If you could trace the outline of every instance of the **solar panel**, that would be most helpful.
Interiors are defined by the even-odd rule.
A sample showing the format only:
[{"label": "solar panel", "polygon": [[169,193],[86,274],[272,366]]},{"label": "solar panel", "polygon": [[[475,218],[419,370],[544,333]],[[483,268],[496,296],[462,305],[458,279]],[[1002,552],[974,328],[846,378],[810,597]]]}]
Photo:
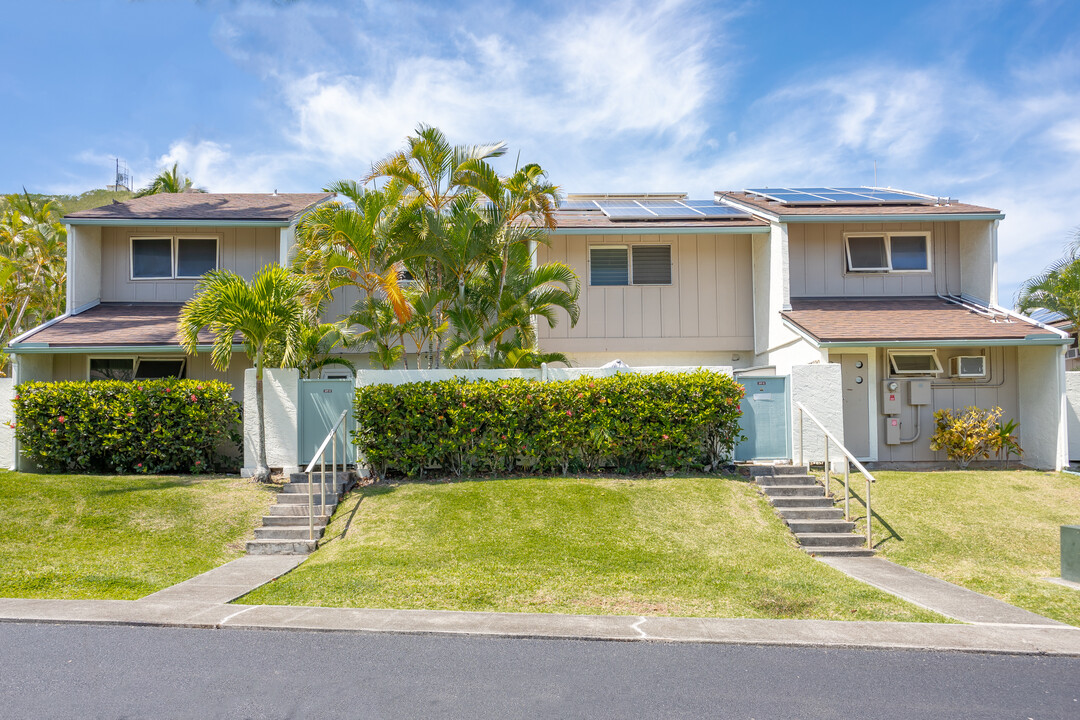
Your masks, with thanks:
[{"label": "solar panel", "polygon": [[706,200],[688,200],[684,201],[644,199],[640,201],[618,200],[599,200],[597,203],[606,216],[614,220],[636,219],[653,220],[702,220],[712,218],[728,218],[749,216],[747,212]]},{"label": "solar panel", "polygon": [[658,217],[647,208],[637,207],[610,207],[604,206],[602,209],[609,218],[616,219],[652,219]]},{"label": "solar panel", "polygon": [[808,188],[768,188],[750,189],[745,192],[757,195],[789,205],[856,205],[879,204],[928,204],[934,201],[920,195],[893,190],[884,190],[864,187],[858,188],[843,188],[812,187]]},{"label": "solar panel", "polygon": [[565,201],[559,204],[559,210],[597,210],[598,208],[595,202],[591,201]]}]

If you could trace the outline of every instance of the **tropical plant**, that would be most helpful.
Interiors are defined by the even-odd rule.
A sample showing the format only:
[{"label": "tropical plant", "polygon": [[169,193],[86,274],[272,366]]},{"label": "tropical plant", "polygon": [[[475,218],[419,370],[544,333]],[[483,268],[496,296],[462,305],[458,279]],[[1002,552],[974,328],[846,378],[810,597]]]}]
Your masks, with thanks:
[{"label": "tropical plant", "polygon": [[300,332],[295,352],[291,363],[284,363],[284,343],[276,340],[268,344],[266,366],[290,366],[299,370],[301,377],[309,380],[315,371],[327,366],[336,365],[343,366],[355,374],[356,368],[352,361],[334,352],[336,348],[349,349],[356,341],[355,336],[341,323],[323,323],[313,322],[304,325]]},{"label": "tropical plant", "polygon": [[60,220],[61,212],[55,202],[32,197],[24,190],[22,194],[5,196],[0,204],[0,349],[13,338],[28,329],[59,315],[63,311],[66,297],[66,231]]},{"label": "tropical plant", "polygon": [[256,371],[255,385],[258,433],[256,480],[266,482],[271,478],[266,456],[263,380],[265,355],[269,344],[276,342],[282,345],[282,362],[293,364],[299,351],[307,318],[303,299],[308,291],[307,280],[277,265],[270,265],[257,272],[250,283],[231,271],[222,269],[208,272],[197,283],[195,296],[181,308],[178,329],[181,342],[189,354],[197,355],[200,332],[208,328],[212,337],[211,362],[221,372],[228,368],[232,357],[235,338],[239,334],[245,350]]},{"label": "tropical plant", "polygon": [[1022,457],[1024,452],[1015,433],[1019,427],[1019,423],[1014,418],[1005,423],[999,422],[996,427],[996,443],[998,457],[1003,459],[1006,468],[1008,468],[1009,458],[1015,454],[1018,458]]},{"label": "tropical plant", "polygon": [[194,192],[199,193],[207,192],[204,188],[195,187],[192,179],[186,176],[182,176],[178,169],[178,163],[174,163],[171,169],[163,169],[148,185],[137,192],[134,197],[143,197],[156,194]]},{"label": "tropical plant", "polygon": [[1074,234],[1074,239],[1067,247],[1067,255],[1046,268],[1043,272],[1025,281],[1018,291],[1015,302],[1017,310],[1026,314],[1041,309],[1058,313],[1068,319],[1072,326],[1074,332],[1080,328],[1080,228]]},{"label": "tropical plant", "polygon": [[944,451],[949,459],[955,461],[961,469],[965,469],[975,460],[986,460],[999,449],[1001,440],[999,429],[999,421],[1003,413],[1002,408],[983,409],[972,406],[962,411],[954,411],[950,409],[941,409],[934,413],[936,428],[930,439],[930,450],[935,451]]}]

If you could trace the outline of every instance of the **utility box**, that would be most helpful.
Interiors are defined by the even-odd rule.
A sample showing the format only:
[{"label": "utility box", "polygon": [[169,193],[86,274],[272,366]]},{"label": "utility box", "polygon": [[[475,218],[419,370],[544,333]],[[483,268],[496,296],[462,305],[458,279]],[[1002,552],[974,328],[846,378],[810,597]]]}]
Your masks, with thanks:
[{"label": "utility box", "polygon": [[899,415],[901,412],[901,387],[899,382],[895,380],[886,380],[882,382],[882,395],[881,412],[885,415]]},{"label": "utility box", "polygon": [[887,445],[897,445],[901,444],[900,439],[900,421],[898,417],[888,417],[885,419],[886,425],[885,439]]},{"label": "utility box", "polygon": [[931,379],[911,379],[908,384],[909,390],[909,404],[915,406],[928,405],[932,403],[931,383]]},{"label": "utility box", "polygon": [[1061,575],[1062,579],[1080,583],[1080,525],[1060,526],[1061,548]]}]

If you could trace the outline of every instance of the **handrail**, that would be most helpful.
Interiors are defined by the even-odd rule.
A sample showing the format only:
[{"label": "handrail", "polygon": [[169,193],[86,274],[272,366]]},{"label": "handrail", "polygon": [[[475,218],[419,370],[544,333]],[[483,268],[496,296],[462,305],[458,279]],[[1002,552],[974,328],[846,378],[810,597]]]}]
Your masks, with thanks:
[{"label": "handrail", "polygon": [[849,520],[850,516],[849,497],[849,463],[853,463],[866,480],[866,496],[865,500],[867,524],[866,535],[868,548],[873,549],[872,533],[871,484],[876,482],[875,478],[843,444],[800,402],[796,401],[795,404],[799,411],[799,426],[798,430],[799,444],[799,466],[804,465],[804,447],[803,418],[804,414],[810,418],[824,434],[825,438],[824,458],[826,495],[828,495],[831,472],[829,460],[829,449],[830,441],[836,445],[845,457],[844,470],[845,510],[845,520]]},{"label": "handrail", "polygon": [[[321,443],[305,470],[307,476],[309,529],[309,540],[314,540],[314,510],[313,473],[316,465],[321,463],[320,480],[320,516],[326,516],[326,488],[325,484],[326,474],[325,459],[327,444],[332,442],[332,474],[334,475],[336,488],[337,458],[337,441],[338,431],[349,412],[347,408],[339,417]],[[347,465],[347,435],[342,444],[343,459]]]}]

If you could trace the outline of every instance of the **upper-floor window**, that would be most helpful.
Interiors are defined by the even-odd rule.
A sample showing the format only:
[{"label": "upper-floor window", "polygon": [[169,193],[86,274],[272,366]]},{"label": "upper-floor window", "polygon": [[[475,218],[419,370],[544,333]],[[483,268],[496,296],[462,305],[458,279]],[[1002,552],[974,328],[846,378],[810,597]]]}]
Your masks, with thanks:
[{"label": "upper-floor window", "polygon": [[845,235],[847,266],[848,272],[930,272],[930,233],[923,232],[900,231],[880,233],[850,233]]},{"label": "upper-floor window", "polygon": [[594,286],[659,285],[671,285],[671,245],[596,245],[590,247],[590,284]]},{"label": "upper-floor window", "polygon": [[210,270],[216,269],[218,264],[218,239],[214,237],[162,236],[131,238],[131,279],[193,279],[201,276]]}]

